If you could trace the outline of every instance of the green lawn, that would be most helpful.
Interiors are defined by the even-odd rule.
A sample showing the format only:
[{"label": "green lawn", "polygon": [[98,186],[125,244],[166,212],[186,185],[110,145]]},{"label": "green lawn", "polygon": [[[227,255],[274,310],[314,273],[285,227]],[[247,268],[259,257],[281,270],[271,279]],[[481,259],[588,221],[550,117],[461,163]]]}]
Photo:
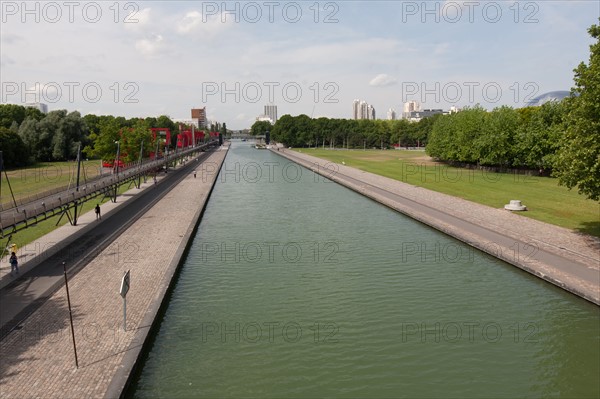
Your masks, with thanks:
[{"label": "green lawn", "polygon": [[[24,199],[42,192],[48,191],[62,187],[66,187],[70,184],[74,186],[76,182],[77,162],[53,162],[51,163],[39,163],[32,167],[11,170],[6,172],[14,195],[17,201]],[[80,176],[80,183],[85,182],[85,179],[89,180],[99,175],[101,164],[100,160],[83,161]],[[12,198],[4,171],[1,177],[2,198],[0,200],[1,204],[11,204]]]},{"label": "green lawn", "polygon": [[[77,164],[73,162],[38,163],[35,167],[18,169],[7,171],[8,177],[17,201],[50,190],[74,184],[77,170]],[[58,215],[15,233],[9,242],[17,244],[19,248],[32,242],[65,224],[70,223],[66,215],[62,219],[57,227],[56,223],[60,217]],[[84,172],[86,178],[90,179],[98,175],[100,171],[100,161],[84,161],[79,182],[84,183]],[[0,199],[2,204],[10,204],[12,200],[4,172],[2,172],[2,198]],[[108,198],[101,202],[102,195],[92,200],[84,203],[81,213],[91,211],[99,203],[110,201]],[[121,194],[130,189],[129,184],[125,184],[119,187],[118,193]]]},{"label": "green lawn", "polygon": [[[51,232],[59,227],[69,223],[67,216],[63,216],[58,226],[56,224],[60,217],[59,214],[48,219],[38,223],[37,225],[27,228],[16,233],[11,238],[10,243],[16,243],[19,248],[24,246]],[[81,210],[81,214],[91,211],[97,203],[102,203],[110,201],[110,199],[106,199],[101,202],[102,196],[101,196],[94,200],[86,202]],[[127,187],[127,185],[121,187],[120,191]]]},{"label": "green lawn", "polygon": [[519,199],[529,210],[519,214],[524,216],[600,237],[600,206],[598,202],[587,199],[576,192],[559,185],[556,178],[527,176],[516,174],[496,173],[450,167],[443,164],[434,162],[422,151],[388,150],[347,150],[299,149],[304,153],[359,169],[391,178],[407,183],[451,195],[496,208],[501,208],[512,199]]}]

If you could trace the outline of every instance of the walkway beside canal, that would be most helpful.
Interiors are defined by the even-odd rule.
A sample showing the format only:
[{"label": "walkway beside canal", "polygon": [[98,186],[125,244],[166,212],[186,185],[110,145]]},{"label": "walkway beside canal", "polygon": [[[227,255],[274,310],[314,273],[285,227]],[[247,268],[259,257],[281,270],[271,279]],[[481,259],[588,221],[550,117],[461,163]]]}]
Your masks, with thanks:
[{"label": "walkway beside canal", "polygon": [[[524,270],[600,306],[600,241],[596,238],[522,216],[503,209],[496,209],[444,194],[418,187],[395,180],[328,161],[299,152],[281,149],[274,152],[287,158],[368,197]],[[405,251],[418,251],[419,245],[406,245]]]},{"label": "walkway beside canal", "polygon": [[[126,383],[192,234],[210,193],[227,151],[223,149],[212,153],[197,171],[197,178],[190,174],[85,267],[69,280],[70,301],[72,305],[79,369],[75,365],[65,288],[61,288],[20,325],[0,342],[0,396],[7,398],[47,397],[51,398],[118,397]],[[127,296],[127,331],[123,331],[123,300],[118,292],[123,275],[128,269],[131,275],[131,287]]]}]

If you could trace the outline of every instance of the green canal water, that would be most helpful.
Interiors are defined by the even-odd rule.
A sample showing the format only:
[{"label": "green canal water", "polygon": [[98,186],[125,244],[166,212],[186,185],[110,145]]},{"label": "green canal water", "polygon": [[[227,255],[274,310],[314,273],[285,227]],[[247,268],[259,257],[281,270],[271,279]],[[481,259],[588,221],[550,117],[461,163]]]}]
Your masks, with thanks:
[{"label": "green canal water", "polygon": [[246,142],[233,143],[173,291],[143,366],[128,395],[136,398],[297,397],[445,397],[468,398],[497,397],[600,397],[600,319],[599,308],[521,271],[310,172],[270,152],[255,150]]}]

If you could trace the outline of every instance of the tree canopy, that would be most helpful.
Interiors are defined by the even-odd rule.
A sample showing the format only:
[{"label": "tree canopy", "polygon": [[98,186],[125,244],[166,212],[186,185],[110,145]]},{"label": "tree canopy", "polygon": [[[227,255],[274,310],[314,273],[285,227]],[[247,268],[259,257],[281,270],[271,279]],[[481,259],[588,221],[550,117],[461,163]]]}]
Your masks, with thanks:
[{"label": "tree canopy", "polygon": [[596,40],[590,47],[590,55],[589,64],[581,63],[574,71],[575,87],[571,89],[572,96],[566,100],[567,108],[565,133],[561,140],[560,149],[557,154],[555,175],[559,178],[559,182],[571,189],[577,187],[579,193],[585,195],[592,200],[600,200],[600,26],[592,25],[587,32]]},{"label": "tree canopy", "polygon": [[271,131],[272,129],[272,124],[268,121],[256,121],[252,126],[250,130],[250,134],[254,136],[260,135],[264,135],[267,131]]},{"label": "tree canopy", "polygon": [[282,115],[271,129],[271,136],[273,140],[295,147],[306,147],[327,145],[331,147],[356,148],[388,148],[393,145],[408,146],[421,146],[425,144],[437,116],[423,119],[417,123],[412,123],[406,120],[358,120],[322,118],[313,119],[305,115],[294,116]]},{"label": "tree canopy", "polygon": [[27,165],[30,157],[27,146],[23,142],[18,134],[3,126],[0,126],[0,148],[3,154],[3,158],[4,168],[13,168]]}]

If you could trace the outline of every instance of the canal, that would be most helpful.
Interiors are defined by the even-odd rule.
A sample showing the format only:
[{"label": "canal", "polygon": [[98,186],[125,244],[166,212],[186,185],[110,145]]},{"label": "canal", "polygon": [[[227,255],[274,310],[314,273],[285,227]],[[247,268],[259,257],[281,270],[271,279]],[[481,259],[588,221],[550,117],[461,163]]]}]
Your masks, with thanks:
[{"label": "canal", "polygon": [[310,172],[271,152],[253,149],[248,142],[233,142],[204,215],[179,274],[168,305],[128,396],[139,398],[252,397],[536,397],[600,397],[600,319],[599,308],[556,287]]}]

